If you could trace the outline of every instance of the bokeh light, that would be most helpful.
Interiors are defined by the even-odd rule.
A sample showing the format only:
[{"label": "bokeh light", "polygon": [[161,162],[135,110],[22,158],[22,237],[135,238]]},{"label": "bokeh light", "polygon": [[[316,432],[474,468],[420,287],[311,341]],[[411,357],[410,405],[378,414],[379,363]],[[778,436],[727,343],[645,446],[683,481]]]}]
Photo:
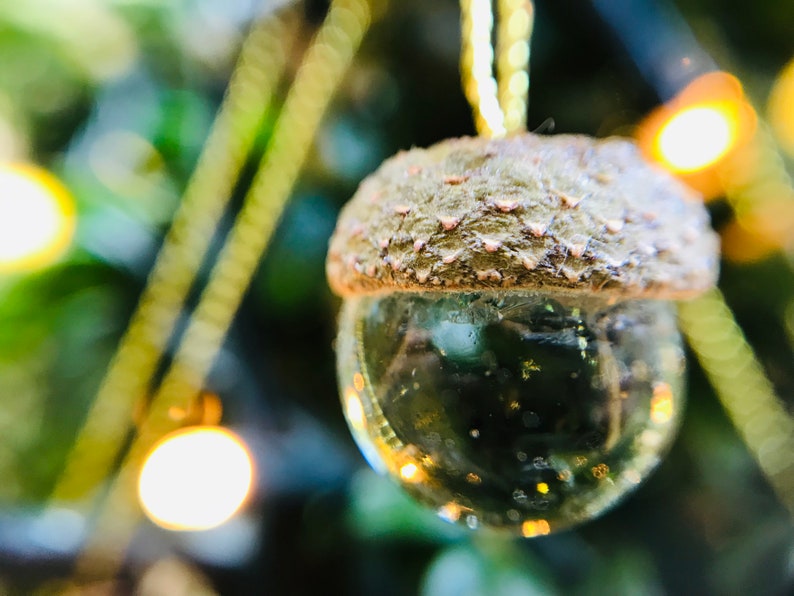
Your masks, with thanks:
[{"label": "bokeh light", "polygon": [[[636,136],[645,155],[675,174],[706,198],[726,197],[736,218],[721,226],[722,256],[730,262],[749,263],[759,261],[780,250],[791,250],[794,223],[794,193],[775,139],[764,122],[759,126],[758,117],[737,78],[724,72],[714,72],[696,78],[672,100],[649,115],[637,129]],[[770,99],[769,114],[771,128],[784,149],[790,141],[794,151],[794,60],[777,77]]]},{"label": "bokeh light", "polygon": [[787,153],[794,157],[794,58],[782,70],[776,78],[769,98],[768,113],[770,123],[780,144]]},{"label": "bokeh light", "polygon": [[700,192],[708,199],[724,194],[725,180],[721,167],[736,150],[746,145],[756,128],[757,117],[754,110],[746,98],[741,84],[735,77],[723,72],[713,72],[701,76],[694,80],[669,102],[653,111],[640,125],[636,132],[637,139],[646,156],[682,178],[686,183]]},{"label": "bokeh light", "polygon": [[11,272],[38,269],[55,261],[68,247],[74,234],[76,217],[74,204],[70,194],[56,178],[46,171],[35,166],[19,164],[0,164],[0,272]]},{"label": "bokeh light", "polygon": [[778,189],[773,185],[765,187],[752,188],[754,192],[748,196],[748,200],[753,200],[752,208],[738,213],[736,218],[723,226],[720,230],[723,257],[731,262],[747,264],[759,261],[780,250],[791,251],[794,243],[794,193],[791,188]]},{"label": "bokeh light", "polygon": [[672,170],[680,172],[689,172],[707,167],[715,162],[729,150],[736,136],[736,126],[731,113],[717,105],[706,105],[687,108],[677,113],[664,124],[657,137],[658,151],[662,159]]},{"label": "bokeh light", "polygon": [[232,517],[244,503],[251,489],[253,477],[253,464],[250,454],[241,439],[227,430],[215,427],[192,427],[169,434],[156,445],[148,456],[141,470],[138,487],[140,503],[148,517],[159,526],[172,530],[206,530],[220,525]]}]

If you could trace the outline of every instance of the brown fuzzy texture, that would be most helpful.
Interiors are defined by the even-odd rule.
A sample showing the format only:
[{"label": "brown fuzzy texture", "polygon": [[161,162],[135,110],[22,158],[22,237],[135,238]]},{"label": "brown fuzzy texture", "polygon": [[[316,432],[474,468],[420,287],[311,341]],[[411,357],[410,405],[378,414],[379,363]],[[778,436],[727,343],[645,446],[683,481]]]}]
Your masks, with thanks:
[{"label": "brown fuzzy texture", "polygon": [[330,244],[326,269],[332,290],[343,296],[391,291],[473,291],[510,288],[578,292],[600,292],[617,297],[684,298],[696,295],[715,285],[718,262],[718,240],[710,226],[709,217],[699,197],[667,173],[645,162],[633,142],[615,138],[596,140],[583,136],[525,134],[505,139],[463,138],[444,141],[426,149],[415,149],[395,155],[366,179],[342,212]]}]

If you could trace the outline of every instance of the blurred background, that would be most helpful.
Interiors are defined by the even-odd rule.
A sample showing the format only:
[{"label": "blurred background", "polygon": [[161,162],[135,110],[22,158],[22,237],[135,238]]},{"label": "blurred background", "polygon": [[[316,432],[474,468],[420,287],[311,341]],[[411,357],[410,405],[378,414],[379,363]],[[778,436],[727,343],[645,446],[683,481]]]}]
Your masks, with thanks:
[{"label": "blurred background", "polygon": [[[87,470],[84,491],[52,501],[69,454],[83,426],[205,143],[248,32],[264,19],[281,18],[284,25],[273,42],[285,69],[263,114],[238,126],[252,141],[227,209],[177,321],[177,339],[269,142],[289,87],[329,6],[321,0],[278,1],[29,0],[0,2],[0,594],[299,594],[306,593],[375,594],[785,594],[794,591],[794,535],[784,495],[774,493],[752,450],[736,431],[693,355],[689,369],[689,399],[680,436],[662,465],[644,485],[610,513],[573,531],[522,542],[448,525],[411,502],[390,481],[369,470],[348,434],[337,393],[333,347],[338,302],[324,283],[324,257],[337,212],[363,178],[396,151],[474,132],[470,109],[460,89],[459,6],[455,0],[372,2],[372,26],[318,129],[280,222],[194,408],[170,414],[184,424],[220,425],[234,434],[210,433],[152,463],[152,500],[143,519],[132,514],[129,549],[115,578],[71,575],[85,544],[103,521],[89,503],[107,489],[121,460],[97,479]],[[646,152],[706,195],[715,226],[724,238],[721,290],[787,412],[794,406],[794,278],[790,258],[794,234],[794,4],[788,0],[537,0],[531,66],[529,130],[635,136]],[[203,480],[189,485],[176,474],[197,462]],[[272,55],[254,52],[257,69],[278,68]],[[201,498],[219,489],[220,512]],[[176,520],[157,506],[176,498]],[[131,424],[145,407],[137,403],[126,415]],[[173,339],[165,345],[166,363],[179,343]],[[124,447],[133,439],[128,428],[117,439]]]}]

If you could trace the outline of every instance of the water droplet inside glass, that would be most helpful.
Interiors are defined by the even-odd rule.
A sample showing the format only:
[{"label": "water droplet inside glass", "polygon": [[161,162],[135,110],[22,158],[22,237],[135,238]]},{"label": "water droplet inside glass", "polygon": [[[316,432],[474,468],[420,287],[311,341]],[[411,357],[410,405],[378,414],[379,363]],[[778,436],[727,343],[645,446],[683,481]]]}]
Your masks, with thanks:
[{"label": "water droplet inside glass", "polygon": [[375,469],[391,474],[408,492],[437,511],[442,518],[476,528],[482,525],[508,529],[522,536],[544,535],[592,518],[614,504],[642,480],[659,461],[674,436],[682,406],[683,352],[671,303],[635,299],[611,304],[597,299],[527,292],[435,293],[396,292],[348,299],[343,308],[337,345],[340,382],[349,425],[360,448]]}]

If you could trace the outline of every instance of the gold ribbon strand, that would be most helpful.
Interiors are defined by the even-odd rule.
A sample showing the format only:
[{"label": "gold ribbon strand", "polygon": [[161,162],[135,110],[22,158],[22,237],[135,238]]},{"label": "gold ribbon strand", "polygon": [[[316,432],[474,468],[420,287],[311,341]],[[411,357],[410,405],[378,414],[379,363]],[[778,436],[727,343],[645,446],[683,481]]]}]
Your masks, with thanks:
[{"label": "gold ribbon strand", "polygon": [[504,127],[508,133],[521,131],[526,129],[528,107],[530,44],[534,23],[534,6],[529,0],[498,0],[497,13],[500,17],[497,29],[497,72],[499,104],[504,115]]},{"label": "gold ribbon strand", "polygon": [[528,0],[498,0],[497,53],[496,59],[498,80],[493,75],[494,53],[492,39],[494,18],[491,0],[461,0],[461,71],[463,90],[473,110],[476,129],[481,136],[500,137],[525,130],[529,81],[528,69],[530,53],[530,40],[533,28],[534,13],[533,4]]},{"label": "gold ribbon strand", "polygon": [[146,399],[151,381],[211,242],[214,233],[230,199],[241,169],[252,148],[260,123],[272,104],[272,98],[285,66],[288,40],[292,39],[296,21],[293,14],[266,18],[254,28],[244,45],[225,97],[196,167],[127,330],[109,367],[52,494],[52,501],[75,501],[92,494],[110,474],[132,424],[132,414],[137,404]]},{"label": "gold ribbon strand", "polygon": [[690,344],[729,417],[783,504],[794,514],[794,421],[783,406],[731,312],[719,290],[714,290],[701,297],[679,305],[679,317],[682,328]]},{"label": "gold ribbon strand", "polygon": [[308,153],[322,117],[370,24],[371,8],[367,0],[334,0],[296,75],[255,178],[183,338],[173,363],[152,402],[139,432],[125,458],[77,567],[78,575],[107,577],[118,567],[140,519],[140,510],[135,499],[137,474],[144,459],[156,441],[165,434],[180,427],[181,423],[168,416],[171,408],[187,408],[197,396],[277,223]]}]

